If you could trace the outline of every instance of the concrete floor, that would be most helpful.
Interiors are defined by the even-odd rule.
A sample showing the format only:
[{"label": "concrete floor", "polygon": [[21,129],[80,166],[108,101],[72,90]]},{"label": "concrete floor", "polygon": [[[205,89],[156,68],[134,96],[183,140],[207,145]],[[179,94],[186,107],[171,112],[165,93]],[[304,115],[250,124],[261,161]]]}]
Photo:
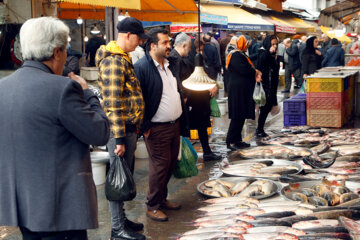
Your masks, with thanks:
[{"label": "concrete floor", "polygon": [[[132,201],[126,203],[125,207],[128,218],[135,221],[141,222],[145,225],[143,233],[149,239],[160,240],[173,238],[177,235],[193,228],[191,225],[191,221],[196,218],[199,213],[195,210],[204,204],[200,203],[204,198],[198,193],[196,187],[199,183],[208,179],[209,175],[210,169],[216,162],[205,162],[204,169],[200,170],[198,176],[190,178],[182,179],[171,178],[169,185],[169,199],[181,204],[183,209],[176,211],[165,211],[169,218],[169,222],[156,222],[146,217],[146,207],[145,205],[148,180],[148,159],[136,159],[134,176],[137,187],[137,197]],[[97,186],[99,218],[99,228],[95,230],[88,230],[89,240],[105,240],[109,239],[111,230],[110,215],[108,209],[108,203],[105,197],[104,190],[104,185]],[[229,123],[229,120],[225,114],[222,118],[215,118],[213,126],[213,134],[210,139],[212,147],[222,153],[223,157],[226,157],[225,142],[225,137]],[[21,239],[21,234],[17,229],[0,227],[0,239],[11,240],[17,240]],[[269,116],[267,120],[266,130],[275,129],[279,129],[283,127],[283,115],[281,113],[274,117]],[[255,121],[248,121],[244,129],[244,139],[251,142],[252,146],[256,144],[253,137],[256,127]],[[281,106],[284,98],[283,94],[279,93],[278,98]],[[200,143],[195,141],[194,148],[199,149]],[[354,128],[354,124],[348,126]]]}]

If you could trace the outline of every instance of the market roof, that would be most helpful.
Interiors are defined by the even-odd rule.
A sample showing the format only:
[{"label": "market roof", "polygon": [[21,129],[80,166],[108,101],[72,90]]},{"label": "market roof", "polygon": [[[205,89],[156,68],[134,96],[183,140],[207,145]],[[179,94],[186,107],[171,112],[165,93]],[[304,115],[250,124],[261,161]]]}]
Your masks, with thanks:
[{"label": "market roof", "polygon": [[217,5],[213,5],[203,4],[201,7],[201,12],[215,15],[220,14],[227,17],[228,23],[227,28],[230,29],[246,31],[262,31],[273,30],[273,24],[268,22],[264,20],[260,17],[246,11],[238,7],[232,6]]},{"label": "market roof", "polygon": [[327,8],[322,10],[321,13],[323,14],[332,16],[338,19],[342,18],[343,17],[357,12],[360,11],[360,0],[343,0],[336,4]]}]

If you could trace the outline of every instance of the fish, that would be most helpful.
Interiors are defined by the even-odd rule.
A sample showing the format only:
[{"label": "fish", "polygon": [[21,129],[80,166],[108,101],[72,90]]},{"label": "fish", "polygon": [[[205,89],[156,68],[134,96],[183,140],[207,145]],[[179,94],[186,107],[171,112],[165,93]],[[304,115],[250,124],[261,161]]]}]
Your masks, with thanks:
[{"label": "fish", "polygon": [[360,156],[340,156],[336,158],[337,163],[338,162],[342,161],[347,162],[359,162],[360,160]]},{"label": "fish", "polygon": [[289,192],[285,191],[285,196],[290,199],[296,201],[300,201],[304,203],[307,203],[308,201],[308,199],[306,195],[302,193],[298,192],[294,192],[290,191]]},{"label": "fish", "polygon": [[252,198],[248,198],[236,196],[232,196],[234,197],[224,198],[218,198],[208,199],[203,201],[204,203],[213,204],[223,203],[230,202],[238,202],[240,203],[244,201],[258,204],[259,202],[259,200]]},{"label": "fish", "polygon": [[256,227],[247,229],[246,231],[248,234],[257,233],[268,233],[272,232],[281,233],[287,233],[292,234],[298,236],[306,235],[306,232],[301,230],[300,230],[285,226],[265,226],[263,227]]},{"label": "fish", "polygon": [[331,240],[346,239],[346,240],[350,239],[350,235],[347,233],[316,233],[312,234],[307,234],[303,236],[299,236],[298,239],[303,240]]},{"label": "fish", "polygon": [[250,182],[246,181],[241,181],[243,182],[239,182],[234,185],[230,190],[231,195],[233,195],[233,196],[241,192],[250,185]]},{"label": "fish", "polygon": [[279,218],[291,216],[295,215],[297,214],[293,211],[282,211],[280,212],[273,212],[261,214],[256,216],[257,219],[262,218]]},{"label": "fish", "polygon": [[252,226],[253,225],[249,223],[244,221],[232,219],[223,219],[219,220],[213,220],[201,222],[194,223],[194,226],[203,227],[213,227],[230,226],[234,226],[247,228],[251,228]]},{"label": "fish", "polygon": [[302,230],[310,229],[316,227],[323,227],[327,226],[332,227],[338,227],[339,225],[339,221],[335,219],[317,219],[319,220],[314,220],[302,221],[292,224],[292,228],[294,228]]},{"label": "fish", "polygon": [[358,168],[360,166],[360,162],[352,162],[336,161],[332,166],[332,167],[339,168]]},{"label": "fish", "polygon": [[346,187],[342,185],[340,186],[333,186],[332,188],[332,192],[337,193],[335,194],[341,195],[345,193],[349,193],[350,191],[351,190]]},{"label": "fish", "polygon": [[337,206],[351,207],[352,206],[360,206],[360,198],[357,198],[343,203],[341,203]]},{"label": "fish", "polygon": [[360,223],[357,222],[353,220],[346,217],[340,216],[342,217],[339,217],[340,224],[348,230],[353,240],[354,239],[360,239]]},{"label": "fish", "polygon": [[277,188],[273,183],[267,180],[258,180],[254,182],[250,185],[256,185],[261,186],[261,191],[263,195],[268,195],[277,190],[276,188]]},{"label": "fish", "polygon": [[245,233],[247,232],[246,228],[240,227],[230,227],[226,226],[228,227],[212,228],[199,228],[192,230],[186,232],[182,234],[183,236],[199,234],[205,233],[220,232],[225,233],[229,232],[241,234],[241,233]]},{"label": "fish", "polygon": [[331,143],[330,143],[326,141],[314,147],[310,148],[310,151],[318,155],[321,154],[325,153],[326,152],[330,149],[331,145]]},{"label": "fish", "polygon": [[211,180],[206,182],[203,184],[207,187],[212,188],[217,184],[217,181],[215,180]]},{"label": "fish", "polygon": [[339,145],[341,146],[337,146],[331,147],[331,150],[336,151],[338,151],[338,154],[341,156],[348,156],[346,155],[359,156],[360,154],[360,149],[358,145]]},{"label": "fish", "polygon": [[255,185],[251,184],[240,193],[236,196],[245,197],[250,197],[258,195],[261,195],[261,186],[257,185]]},{"label": "fish", "polygon": [[242,234],[242,239],[247,240],[260,240],[258,239],[267,240],[275,239],[278,240],[297,240],[298,238],[297,236],[292,234],[286,233],[255,233],[251,234]]},{"label": "fish", "polygon": [[337,194],[333,192],[325,192],[321,197],[327,200],[329,206],[333,206],[337,205],[340,201],[340,196]]},{"label": "fish", "polygon": [[307,196],[308,197],[316,196],[316,194],[317,194],[315,190],[310,188],[302,188],[298,190],[296,190],[303,194]]},{"label": "fish", "polygon": [[254,216],[244,215],[233,215],[223,214],[221,215],[213,216],[209,216],[198,218],[194,220],[194,223],[208,221],[212,220],[229,219],[241,220],[247,222],[249,222],[255,220],[255,218]]},{"label": "fish", "polygon": [[339,203],[343,203],[359,198],[359,195],[355,193],[349,192],[347,193],[345,193],[341,195],[339,201],[341,202]]},{"label": "fish", "polygon": [[228,189],[231,189],[235,184],[234,182],[226,181],[221,179],[217,179],[216,182],[222,185]]},{"label": "fish", "polygon": [[307,215],[293,215],[295,216],[286,217],[278,219],[276,219],[276,221],[285,222],[289,224],[289,226],[291,226],[295,223],[302,221],[318,220],[317,219],[315,216]]},{"label": "fish", "polygon": [[317,169],[321,168],[319,169],[327,168],[331,166],[335,163],[336,159],[336,157],[333,157],[332,159],[324,161],[316,154],[312,154],[312,155],[304,157],[303,160],[304,163],[311,166],[312,168]]},{"label": "fish", "polygon": [[341,226],[336,227],[330,226],[326,226],[322,227],[307,228],[305,232],[308,234],[319,233],[328,233],[332,232],[341,233],[341,232],[346,233],[348,232],[347,229]]},{"label": "fish", "polygon": [[201,233],[189,235],[182,236],[177,240],[205,240],[214,239],[218,239],[229,236],[233,236],[234,235],[230,235],[224,232],[212,232],[210,233]]},{"label": "fish", "polygon": [[281,166],[277,165],[279,166],[273,166],[262,168],[261,168],[259,173],[262,174],[294,174],[298,172],[300,172],[299,171],[298,167],[292,166]]},{"label": "fish", "polygon": [[312,216],[314,216],[318,218],[319,219],[338,219],[339,216],[354,217],[358,217],[360,213],[359,210],[355,209],[338,209],[334,210],[320,212],[316,212],[312,213]]},{"label": "fish", "polygon": [[318,207],[319,206],[328,206],[328,201],[325,199],[321,197],[315,196],[311,197],[308,198],[309,203]]},{"label": "fish", "polygon": [[213,188],[214,190],[219,192],[222,197],[230,197],[231,195],[227,188],[220,184],[216,184]]},{"label": "fish", "polygon": [[216,197],[222,197],[220,193],[217,191],[208,189],[204,189],[203,192],[204,194]]}]

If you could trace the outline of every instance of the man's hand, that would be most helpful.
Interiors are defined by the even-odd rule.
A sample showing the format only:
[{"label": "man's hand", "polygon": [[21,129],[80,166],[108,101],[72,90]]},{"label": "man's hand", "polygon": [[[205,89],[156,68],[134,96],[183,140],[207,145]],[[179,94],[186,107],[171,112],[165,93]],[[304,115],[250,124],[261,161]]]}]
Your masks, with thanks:
[{"label": "man's hand", "polygon": [[213,88],[209,90],[210,96],[212,97],[216,96],[218,89],[218,87],[217,86],[213,87]]},{"label": "man's hand", "polygon": [[115,154],[121,157],[124,155],[125,151],[125,145],[116,145],[116,149],[114,151]]},{"label": "man's hand", "polygon": [[147,131],[143,133],[144,137],[147,138],[148,138],[149,134],[150,136],[151,129],[148,129]]},{"label": "man's hand", "polygon": [[307,76],[307,74],[303,74],[303,78],[306,78]]},{"label": "man's hand", "polygon": [[68,75],[69,78],[77,82],[81,85],[82,89],[84,90],[88,89],[88,85],[86,81],[86,80],[79,76],[74,74],[73,72],[70,72]]}]

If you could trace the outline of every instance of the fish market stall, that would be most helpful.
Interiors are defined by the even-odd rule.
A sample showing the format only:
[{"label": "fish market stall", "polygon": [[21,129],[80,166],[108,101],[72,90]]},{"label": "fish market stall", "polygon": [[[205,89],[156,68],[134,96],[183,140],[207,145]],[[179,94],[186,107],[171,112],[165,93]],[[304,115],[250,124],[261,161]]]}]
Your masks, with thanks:
[{"label": "fish market stall", "polygon": [[360,233],[358,221],[360,217],[360,129],[333,130],[325,128],[306,126],[299,126],[275,130],[266,138],[258,141],[258,146],[238,150],[231,153],[228,158],[219,163],[214,164],[209,174],[210,178],[200,183],[197,187],[198,192],[204,197],[203,205],[197,209],[197,217],[190,223],[193,229],[179,235],[177,239],[186,240],[227,239],[245,239],[249,240],[272,239],[359,239]]}]

